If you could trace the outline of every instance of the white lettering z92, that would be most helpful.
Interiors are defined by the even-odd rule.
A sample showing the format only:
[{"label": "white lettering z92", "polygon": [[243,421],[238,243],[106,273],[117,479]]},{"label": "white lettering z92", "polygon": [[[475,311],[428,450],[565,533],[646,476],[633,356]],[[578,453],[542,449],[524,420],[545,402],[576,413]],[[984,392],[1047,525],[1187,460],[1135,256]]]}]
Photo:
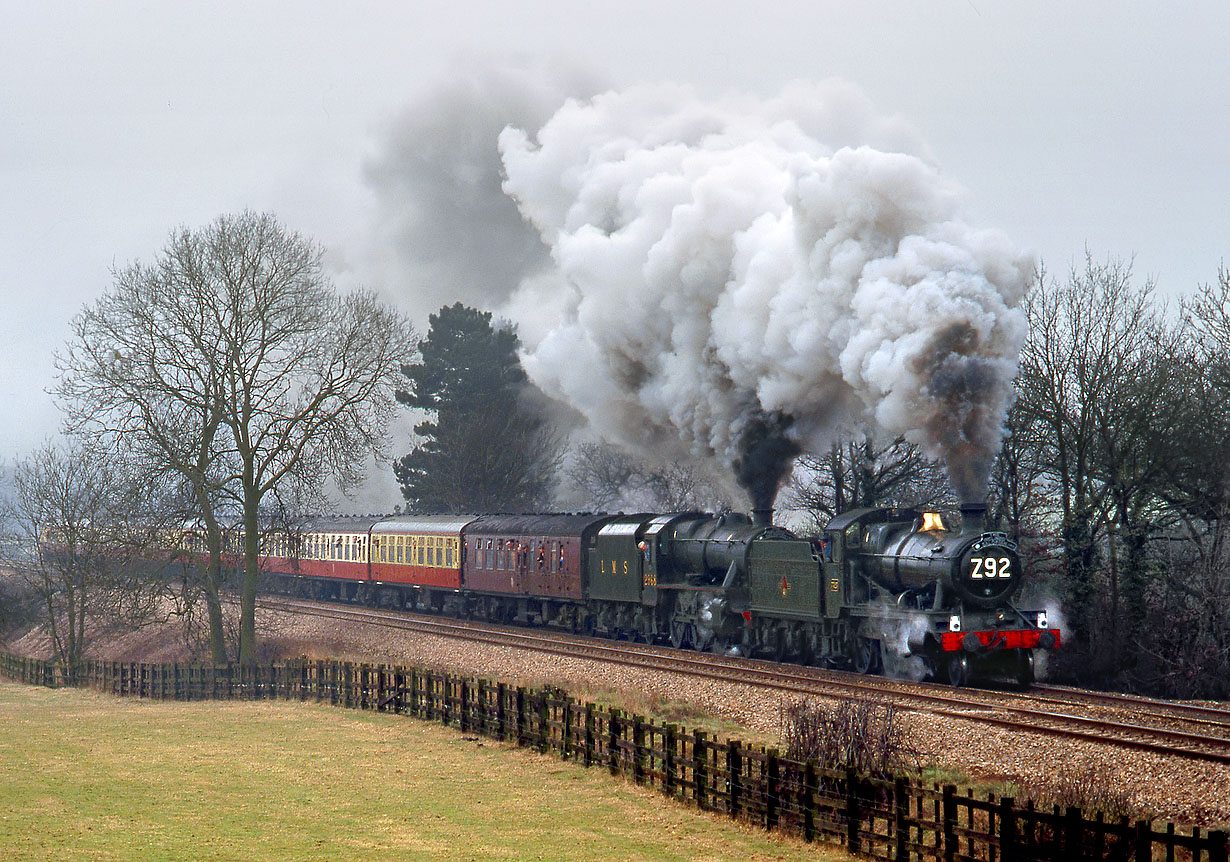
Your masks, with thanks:
[{"label": "white lettering z92", "polygon": [[1012,578],[1010,557],[971,557],[971,567],[970,578],[979,579]]}]

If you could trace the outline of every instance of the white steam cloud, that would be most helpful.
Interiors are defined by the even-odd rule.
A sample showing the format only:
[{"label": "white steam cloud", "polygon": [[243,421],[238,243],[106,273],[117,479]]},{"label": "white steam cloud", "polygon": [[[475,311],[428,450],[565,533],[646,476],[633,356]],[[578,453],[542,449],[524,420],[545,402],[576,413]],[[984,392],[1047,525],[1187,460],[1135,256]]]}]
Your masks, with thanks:
[{"label": "white steam cloud", "polygon": [[757,506],[769,506],[798,451],[819,451],[842,430],[868,428],[906,437],[946,463],[956,490],[967,499],[981,494],[1000,436],[1026,326],[1020,308],[1034,262],[998,231],[972,228],[960,216],[960,189],[938,171],[905,123],[879,116],[856,88],[833,81],[791,86],[775,99],[736,97],[707,102],[680,86],[640,87],[566,103],[536,131],[509,126],[498,137],[506,178],[502,186],[551,251],[555,272],[524,280],[508,306],[526,341],[525,368],[537,386],[579,410],[603,437],[650,456],[715,459],[735,472]]}]

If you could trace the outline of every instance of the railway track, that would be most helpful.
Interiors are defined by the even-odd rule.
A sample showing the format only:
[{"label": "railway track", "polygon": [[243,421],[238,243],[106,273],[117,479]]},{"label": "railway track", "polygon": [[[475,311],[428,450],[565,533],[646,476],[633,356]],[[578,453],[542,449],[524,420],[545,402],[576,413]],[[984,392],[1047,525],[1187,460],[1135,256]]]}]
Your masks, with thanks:
[{"label": "railway track", "polygon": [[902,709],[992,725],[1018,732],[1042,734],[1230,766],[1230,710],[1041,685],[1027,692],[961,689],[789,665],[752,659],[676,651],[663,647],[600,640],[540,629],[521,629],[447,618],[280,598],[263,598],[263,608],[529,650],[770,689],[797,696],[836,697],[872,697],[885,700]]}]

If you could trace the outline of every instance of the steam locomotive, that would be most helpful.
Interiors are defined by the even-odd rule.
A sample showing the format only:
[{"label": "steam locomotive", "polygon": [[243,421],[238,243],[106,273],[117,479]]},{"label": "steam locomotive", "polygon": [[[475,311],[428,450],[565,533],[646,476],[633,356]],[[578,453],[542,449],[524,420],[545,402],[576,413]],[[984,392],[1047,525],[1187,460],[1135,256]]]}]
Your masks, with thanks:
[{"label": "steam locomotive", "polygon": [[714,515],[692,512],[670,514],[414,516],[319,521],[300,532],[271,535],[263,543],[262,572],[276,590],[311,598],[354,601],[517,624],[555,626],[589,634],[848,668],[861,672],[946,680],[956,686],[989,676],[1006,677],[1026,686],[1034,679],[1034,651],[1059,648],[1061,635],[1042,609],[1020,609],[1012,603],[1025,575],[1017,549],[1004,534],[983,530],[981,511],[965,510],[962,529],[950,529],[938,514],[905,509],[872,508],[849,511],[833,519],[818,539],[803,538],[771,523],[771,511]]}]

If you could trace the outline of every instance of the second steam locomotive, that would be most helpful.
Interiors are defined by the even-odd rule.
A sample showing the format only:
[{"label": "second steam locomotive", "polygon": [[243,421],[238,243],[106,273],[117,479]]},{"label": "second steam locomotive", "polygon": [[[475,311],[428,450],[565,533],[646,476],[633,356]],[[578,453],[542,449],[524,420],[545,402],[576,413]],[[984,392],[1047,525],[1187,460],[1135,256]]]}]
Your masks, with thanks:
[{"label": "second steam locomotive", "polygon": [[579,632],[850,668],[862,672],[947,680],[957,686],[985,676],[1007,677],[1025,686],[1033,680],[1035,651],[1058,648],[1061,632],[1049,626],[1046,610],[1018,608],[1013,602],[1025,575],[1017,549],[1004,534],[983,530],[981,511],[965,510],[961,529],[951,529],[938,514],[905,509],[856,509],[834,518],[818,539],[803,538],[772,524],[768,513],[710,515],[706,514],[408,516],[320,521],[301,533],[275,535],[266,541],[261,566],[281,590],[313,598],[361,601],[503,622],[557,626]]}]

